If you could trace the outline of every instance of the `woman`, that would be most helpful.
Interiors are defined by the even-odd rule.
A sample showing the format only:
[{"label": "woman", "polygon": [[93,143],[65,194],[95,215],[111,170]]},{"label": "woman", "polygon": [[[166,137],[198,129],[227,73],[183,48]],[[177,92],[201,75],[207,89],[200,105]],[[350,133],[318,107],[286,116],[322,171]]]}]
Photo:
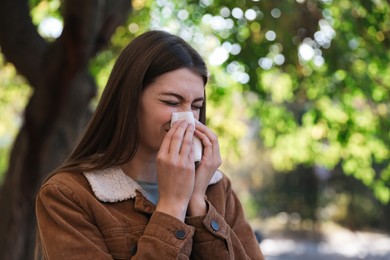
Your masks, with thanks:
[{"label": "woman", "polygon": [[[181,38],[162,31],[150,31],[136,38],[124,49],[117,60],[93,117],[82,138],[69,158],[45,182],[37,195],[36,208],[40,246],[43,256],[50,259],[263,259],[259,246],[250,227],[244,217],[242,207],[231,187],[230,181],[218,169],[221,163],[218,140],[215,134],[205,126],[205,87],[208,77],[206,65],[198,53]],[[182,120],[170,125],[173,112],[191,111],[197,120],[195,125]],[[199,138],[203,146],[203,157],[195,168],[193,145],[193,137]]]}]

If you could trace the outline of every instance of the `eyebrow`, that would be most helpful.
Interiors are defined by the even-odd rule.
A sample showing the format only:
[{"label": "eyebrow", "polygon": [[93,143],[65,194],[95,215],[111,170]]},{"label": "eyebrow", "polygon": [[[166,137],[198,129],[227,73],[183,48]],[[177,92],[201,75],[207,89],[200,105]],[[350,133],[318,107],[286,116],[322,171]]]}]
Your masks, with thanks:
[{"label": "eyebrow", "polygon": [[[182,96],[176,93],[172,92],[164,92],[160,93],[160,96],[173,96],[177,98],[182,101],[183,100],[184,100],[186,99]],[[193,103],[194,102],[204,101],[204,97],[201,97],[194,99]]]}]

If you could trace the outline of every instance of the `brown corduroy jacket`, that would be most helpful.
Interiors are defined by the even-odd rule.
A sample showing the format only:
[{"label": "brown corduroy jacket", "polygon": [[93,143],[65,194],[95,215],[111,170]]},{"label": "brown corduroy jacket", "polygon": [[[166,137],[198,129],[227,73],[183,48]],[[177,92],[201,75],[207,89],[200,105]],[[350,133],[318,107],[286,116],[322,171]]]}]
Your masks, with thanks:
[{"label": "brown corduroy jacket", "polygon": [[237,197],[231,188],[231,183],[225,175],[217,171],[209,185],[207,192],[208,213],[204,216],[187,217],[184,223],[167,214],[155,211],[155,205],[147,200],[140,186],[117,167],[100,171],[83,173],[59,173],[50,178],[41,188],[37,195],[36,206],[39,239],[42,252],[45,259],[148,259],[210,259],[215,260],[224,259],[264,259],[259,246],[251,228],[244,217],[242,207]]}]

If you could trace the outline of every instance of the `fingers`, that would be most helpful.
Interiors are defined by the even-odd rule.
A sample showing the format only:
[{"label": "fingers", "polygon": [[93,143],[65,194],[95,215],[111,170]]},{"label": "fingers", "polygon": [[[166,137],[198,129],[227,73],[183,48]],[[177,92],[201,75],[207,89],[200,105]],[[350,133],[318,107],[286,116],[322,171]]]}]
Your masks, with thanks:
[{"label": "fingers", "polygon": [[190,158],[193,158],[193,139],[195,130],[195,126],[191,125],[193,124],[188,124],[184,137],[182,141],[182,145],[179,153],[185,155],[189,155]]},{"label": "fingers", "polygon": [[187,126],[188,128],[188,123],[184,121],[180,121],[176,128],[172,130],[174,130],[174,132],[172,136],[170,145],[168,153],[180,153],[180,149],[182,145],[183,141],[183,138],[186,132]]},{"label": "fingers", "polygon": [[202,164],[206,163],[209,167],[214,168],[214,167],[218,168],[222,162],[219,145],[218,138],[211,130],[201,123],[200,122],[196,122],[196,126],[195,135],[201,140],[204,147],[202,160]]},{"label": "fingers", "polygon": [[167,154],[169,151],[171,141],[172,137],[174,134],[179,124],[179,122],[177,123],[172,125],[172,126],[166,134],[164,138],[160,147],[159,153]]},{"label": "fingers", "polygon": [[164,152],[168,154],[188,154],[191,152],[193,135],[195,130],[193,125],[184,120],[174,123],[171,128],[167,133],[162,143],[160,148],[160,152]]},{"label": "fingers", "polygon": [[213,148],[214,149],[218,149],[215,151],[219,151],[219,145],[218,138],[211,130],[201,123],[200,122],[196,122],[196,126],[195,135],[201,139],[204,147],[212,146]]}]

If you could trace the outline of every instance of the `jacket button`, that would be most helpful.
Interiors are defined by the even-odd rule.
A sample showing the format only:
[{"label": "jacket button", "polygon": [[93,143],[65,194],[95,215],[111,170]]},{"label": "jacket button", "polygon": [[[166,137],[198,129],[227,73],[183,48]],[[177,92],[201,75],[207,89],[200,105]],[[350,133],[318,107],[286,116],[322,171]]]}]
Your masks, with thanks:
[{"label": "jacket button", "polygon": [[175,233],[176,238],[180,239],[184,239],[186,235],[185,231],[183,230],[177,230]]},{"label": "jacket button", "polygon": [[215,231],[219,231],[220,229],[218,222],[214,220],[212,220],[210,224],[213,230]]}]

